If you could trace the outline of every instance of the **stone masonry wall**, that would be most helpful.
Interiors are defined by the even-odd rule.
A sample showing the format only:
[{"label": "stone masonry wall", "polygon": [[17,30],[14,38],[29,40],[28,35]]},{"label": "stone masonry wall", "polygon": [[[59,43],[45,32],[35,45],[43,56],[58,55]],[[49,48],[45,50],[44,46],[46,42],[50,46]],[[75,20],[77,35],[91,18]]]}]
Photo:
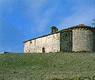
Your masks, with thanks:
[{"label": "stone masonry wall", "polygon": [[53,52],[59,52],[60,50],[60,33],[57,33],[43,37],[39,38],[29,41],[25,42],[24,45],[24,52],[27,53],[42,53],[43,51],[43,47],[44,49],[45,54],[46,53]]},{"label": "stone masonry wall", "polygon": [[60,35],[61,36],[60,41],[61,44],[60,45],[61,51],[72,51],[72,31],[63,31],[65,32],[61,32]]},{"label": "stone masonry wall", "polygon": [[77,29],[73,30],[73,46],[72,51],[91,51],[89,52],[94,51],[95,51],[95,47],[94,49],[95,45],[95,31],[88,30],[82,29]]}]

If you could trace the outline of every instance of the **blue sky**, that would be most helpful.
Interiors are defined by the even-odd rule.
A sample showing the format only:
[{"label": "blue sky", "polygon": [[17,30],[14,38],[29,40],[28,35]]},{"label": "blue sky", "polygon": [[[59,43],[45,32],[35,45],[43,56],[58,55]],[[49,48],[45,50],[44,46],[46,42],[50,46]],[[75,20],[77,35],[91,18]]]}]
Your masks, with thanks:
[{"label": "blue sky", "polygon": [[49,28],[53,25],[57,26],[60,29],[62,29],[76,25],[81,24],[91,25],[92,19],[95,18],[95,0],[0,0],[0,51],[18,52],[23,52],[23,41],[39,36],[50,33],[49,32]]}]

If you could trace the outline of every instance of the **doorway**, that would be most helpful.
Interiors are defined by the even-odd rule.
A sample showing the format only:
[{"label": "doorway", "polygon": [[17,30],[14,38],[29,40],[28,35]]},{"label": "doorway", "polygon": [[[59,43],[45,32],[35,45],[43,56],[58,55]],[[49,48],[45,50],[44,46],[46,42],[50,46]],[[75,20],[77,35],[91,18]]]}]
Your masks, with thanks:
[{"label": "doorway", "polygon": [[42,53],[45,53],[45,48],[43,46],[42,51]]}]

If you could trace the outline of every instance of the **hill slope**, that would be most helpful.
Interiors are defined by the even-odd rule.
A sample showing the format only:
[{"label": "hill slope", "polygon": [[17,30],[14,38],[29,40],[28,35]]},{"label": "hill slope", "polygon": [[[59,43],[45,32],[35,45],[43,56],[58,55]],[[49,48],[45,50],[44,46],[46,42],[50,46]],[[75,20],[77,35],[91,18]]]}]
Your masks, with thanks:
[{"label": "hill slope", "polygon": [[56,77],[62,79],[66,77],[69,78],[76,78],[81,76],[82,77],[86,77],[90,76],[91,77],[95,75],[95,54],[93,53],[56,53],[40,54],[30,54],[20,53],[18,54],[15,53],[11,54],[1,54],[0,57],[0,80],[2,79],[6,80],[10,79],[8,80],[40,80],[50,78]]}]

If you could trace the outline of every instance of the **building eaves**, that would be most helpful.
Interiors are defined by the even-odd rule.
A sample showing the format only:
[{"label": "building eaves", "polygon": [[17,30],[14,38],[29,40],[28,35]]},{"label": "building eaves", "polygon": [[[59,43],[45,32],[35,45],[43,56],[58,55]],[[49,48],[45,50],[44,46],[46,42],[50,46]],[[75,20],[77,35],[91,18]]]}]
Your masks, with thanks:
[{"label": "building eaves", "polygon": [[78,25],[74,26],[68,28],[57,31],[53,33],[51,33],[41,36],[34,38],[24,41],[24,43],[28,41],[34,40],[40,38],[48,36],[54,34],[62,32],[69,31],[75,29],[85,28],[86,29],[95,30],[95,27],[87,26],[83,24]]}]

